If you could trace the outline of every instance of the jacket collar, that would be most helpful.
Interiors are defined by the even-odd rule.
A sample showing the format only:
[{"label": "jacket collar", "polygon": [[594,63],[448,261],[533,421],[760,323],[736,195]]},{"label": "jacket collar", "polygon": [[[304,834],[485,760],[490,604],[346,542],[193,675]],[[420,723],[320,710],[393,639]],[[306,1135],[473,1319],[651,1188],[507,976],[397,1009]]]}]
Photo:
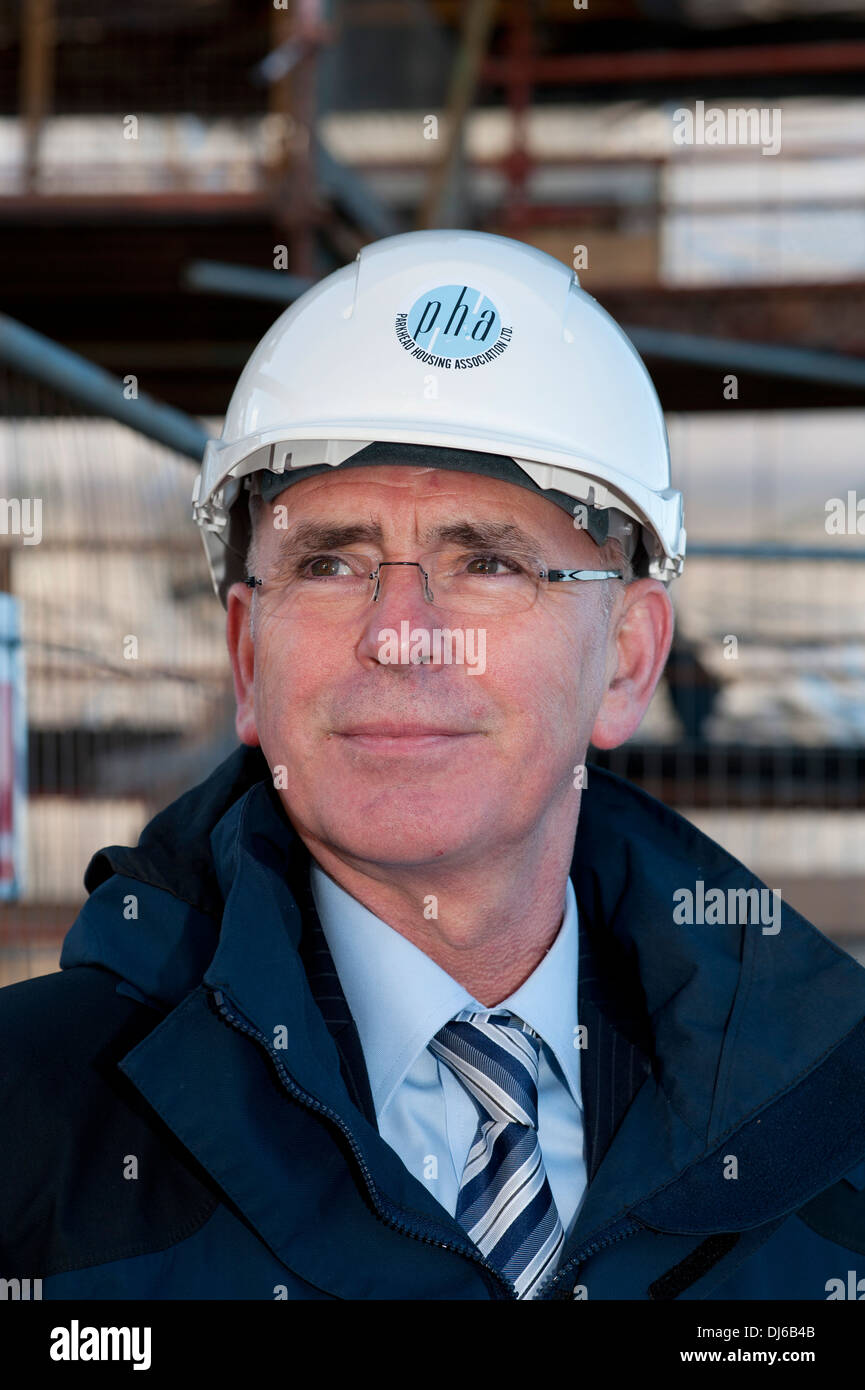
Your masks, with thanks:
[{"label": "jacket collar", "polygon": [[[586,1097],[588,1129],[606,1123],[607,1133],[597,1148],[575,1234],[580,1242],[630,1209],[662,1230],[706,1229],[706,1211],[712,1211],[716,1230],[740,1230],[794,1209],[847,1171],[865,1152],[865,1123],[850,1100],[865,1084],[865,971],[785,903],[778,934],[765,935],[758,926],[678,926],[672,919],[673,892],[701,880],[707,889],[763,887],[753,874],[683,818],[623,780],[592,766],[583,799],[571,873],[579,905],[582,942],[580,1020],[588,1025],[585,1078],[597,1072],[597,1088]],[[200,940],[196,952],[206,986],[224,991],[264,1035],[285,1023],[285,1065],[300,1086],[364,1133],[370,1163],[384,1164],[386,1147],[359,1112],[337,1035],[351,1020],[327,1019],[313,997],[304,965],[304,922],[298,904],[307,861],[305,848],[285,818],[260,751],[240,749],[202,785],[154,818],[135,850],[111,848],[94,857],[84,882],[93,891],[113,872],[141,880],[222,923],[215,952]],[[719,1163],[732,1150],[768,1175],[761,1184],[718,1181]],[[104,963],[129,979],[121,948],[104,940]],[[387,1162],[393,1200],[407,1199],[400,1167]],[[64,950],[64,965],[75,964],[85,925]],[[617,1060],[627,1059],[628,1080],[608,1090]],[[800,1136],[800,1155],[789,1162],[791,1132]],[[250,950],[250,904],[254,904],[255,951]],[[424,1188],[410,1178],[415,1205]]]}]

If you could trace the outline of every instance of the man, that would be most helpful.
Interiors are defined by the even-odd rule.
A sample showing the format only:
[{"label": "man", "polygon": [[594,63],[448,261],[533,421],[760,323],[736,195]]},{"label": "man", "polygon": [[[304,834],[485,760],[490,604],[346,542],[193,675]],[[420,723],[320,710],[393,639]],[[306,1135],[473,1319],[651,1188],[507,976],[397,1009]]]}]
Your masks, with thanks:
[{"label": "man", "polygon": [[657,396],[628,340],[558,261],[497,236],[431,231],[381,241],[313,290],[278,320],[249,360],[196,486],[195,510],[227,621],[241,748],[207,780],[153,819],[135,849],[106,848],[88,866],[89,899],[65,941],[60,973],[3,991],[2,1273],[43,1279],[43,1297],[310,1299],[820,1299],[850,1296],[848,1272],[865,1260],[865,972],[715,843],[639,789],[586,763],[587,748],[618,746],[637,730],[663,669],[674,630],[668,583],[681,570],[686,540]]}]

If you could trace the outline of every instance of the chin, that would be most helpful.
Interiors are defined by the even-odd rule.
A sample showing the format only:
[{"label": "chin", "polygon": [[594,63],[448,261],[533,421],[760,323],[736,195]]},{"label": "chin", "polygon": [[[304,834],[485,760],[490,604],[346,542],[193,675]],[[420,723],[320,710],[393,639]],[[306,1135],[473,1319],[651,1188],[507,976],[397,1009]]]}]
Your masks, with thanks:
[{"label": "chin", "polygon": [[464,851],[474,858],[479,852],[477,838],[480,825],[488,834],[488,826],[476,817],[454,823],[452,806],[449,815],[434,816],[427,806],[422,812],[416,807],[400,809],[399,805],[391,805],[387,809],[365,815],[360,821],[324,823],[316,836],[338,853],[372,863],[408,866],[414,864],[435,863]]}]

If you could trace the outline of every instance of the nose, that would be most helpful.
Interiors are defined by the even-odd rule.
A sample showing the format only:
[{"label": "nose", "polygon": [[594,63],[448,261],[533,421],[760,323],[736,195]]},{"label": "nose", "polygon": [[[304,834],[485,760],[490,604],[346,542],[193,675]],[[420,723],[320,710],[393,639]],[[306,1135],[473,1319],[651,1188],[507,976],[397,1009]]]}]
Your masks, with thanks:
[{"label": "nose", "polygon": [[375,583],[371,583],[371,595],[377,592],[377,598],[367,602],[364,629],[357,653],[366,660],[406,671],[419,665],[431,664],[432,632],[436,619],[431,582],[419,562],[384,561],[379,564]]}]

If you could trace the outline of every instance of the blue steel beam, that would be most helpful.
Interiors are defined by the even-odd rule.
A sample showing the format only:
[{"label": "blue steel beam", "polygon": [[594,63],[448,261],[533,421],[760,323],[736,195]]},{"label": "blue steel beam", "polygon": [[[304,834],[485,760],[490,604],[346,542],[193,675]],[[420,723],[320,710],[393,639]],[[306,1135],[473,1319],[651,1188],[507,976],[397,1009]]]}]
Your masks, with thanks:
[{"label": "blue steel beam", "polygon": [[691,365],[713,366],[725,371],[742,370],[801,380],[827,382],[841,386],[865,387],[865,360],[844,354],[730,339],[724,339],[645,327],[623,325],[624,330],[642,355],[682,362]]},{"label": "blue steel beam", "polygon": [[[623,327],[638,351],[645,356],[704,366],[713,366],[726,371],[742,370],[802,380],[827,382],[841,386],[865,387],[865,360],[845,354],[690,334],[633,325]],[[291,303],[316,282],[283,272],[205,260],[190,262],[184,274],[184,282],[191,287],[285,304]]]},{"label": "blue steel beam", "polygon": [[766,560],[860,561],[865,561],[865,549],[830,546],[788,545],[758,542],[749,544],[723,543],[688,543],[686,554],[688,558],[695,556],[719,558],[742,558]]},{"label": "blue steel beam", "polygon": [[336,199],[371,239],[381,239],[407,231],[403,218],[385,204],[372,189],[360,173],[333,156],[316,133],[312,132],[311,137],[318,189],[326,195]]},{"label": "blue steel beam", "polygon": [[92,408],[98,414],[110,417],[196,461],[200,461],[209,435],[194,418],[143,393],[130,400],[124,394],[124,383],[93,363],[7,315],[0,314],[0,358],[16,370],[33,377]]},{"label": "blue steel beam", "polygon": [[188,263],[182,273],[181,281],[185,288],[253,299],[259,299],[283,304],[290,303],[315,284],[315,280],[285,272],[211,260],[198,259]]}]

